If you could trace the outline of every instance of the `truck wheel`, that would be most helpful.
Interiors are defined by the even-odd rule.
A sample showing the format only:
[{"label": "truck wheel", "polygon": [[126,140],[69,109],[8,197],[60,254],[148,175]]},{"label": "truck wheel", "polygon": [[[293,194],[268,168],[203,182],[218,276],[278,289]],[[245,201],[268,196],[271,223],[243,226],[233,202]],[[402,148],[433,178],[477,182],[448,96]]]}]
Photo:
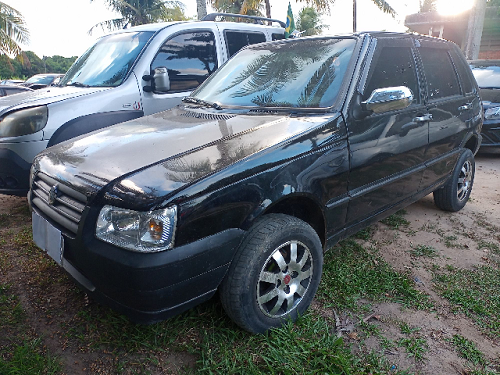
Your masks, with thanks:
[{"label": "truck wheel", "polygon": [[308,308],[317,290],[321,278],[323,259],[322,245],[318,236],[311,226],[297,218],[281,214],[270,214],[265,216],[251,228],[240,246],[220,288],[221,301],[226,312],[234,322],[244,329],[253,333],[263,333],[271,328],[280,326],[287,321],[293,321]]},{"label": "truck wheel", "polygon": [[462,209],[468,200],[472,189],[475,171],[475,163],[473,153],[468,149],[466,149],[459,158],[451,176],[444,186],[433,193],[435,205],[439,208],[446,211],[456,212]]}]

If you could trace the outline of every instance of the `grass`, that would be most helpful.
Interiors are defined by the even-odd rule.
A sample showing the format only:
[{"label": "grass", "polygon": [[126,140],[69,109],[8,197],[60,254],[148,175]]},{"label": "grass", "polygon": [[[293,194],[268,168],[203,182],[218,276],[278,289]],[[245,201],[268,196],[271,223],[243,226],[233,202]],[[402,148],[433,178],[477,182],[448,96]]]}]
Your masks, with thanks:
[{"label": "grass", "polygon": [[460,312],[471,318],[481,327],[484,332],[493,337],[500,338],[500,317],[498,312],[500,311],[500,269],[487,266],[481,266],[474,270],[459,269],[448,265],[444,270],[437,271],[434,275],[434,283],[438,292],[451,303],[453,311]]},{"label": "grass", "polygon": [[415,256],[416,257],[423,257],[434,258],[439,256],[438,251],[438,250],[431,246],[425,245],[417,245],[415,248],[410,251],[411,255]]},{"label": "grass", "polygon": [[477,349],[475,344],[471,341],[460,335],[454,335],[451,341],[454,346],[461,357],[467,360],[476,366],[479,365],[484,366],[486,363],[483,353]]},{"label": "grass", "polygon": [[360,299],[365,298],[375,301],[389,301],[398,302],[406,306],[425,309],[433,308],[428,296],[414,288],[414,283],[408,275],[396,272],[390,266],[378,253],[375,249],[367,250],[353,240],[347,240],[342,242],[327,253],[325,257],[322,280],[318,294],[319,298],[328,305],[334,301],[335,307],[340,310],[350,310],[357,311],[359,308],[357,303]]},{"label": "grass", "polygon": [[26,339],[21,344],[14,347],[7,356],[7,360],[0,356],[0,374],[5,375],[38,374],[51,375],[60,374],[61,370],[61,365],[58,359],[45,352],[42,346],[40,339]]},{"label": "grass", "polygon": [[407,214],[406,210],[400,210],[398,211],[392,215],[380,221],[383,223],[387,225],[392,229],[398,229],[401,227],[408,227],[410,223],[410,222],[403,217],[406,213]]},{"label": "grass", "polygon": [[41,339],[28,334],[28,330],[26,324],[26,314],[23,310],[17,296],[11,291],[11,287],[6,284],[0,284],[0,326],[2,333],[2,337],[0,337],[0,374],[5,375],[44,374],[44,375],[59,374],[61,370],[61,365],[59,360],[44,349]]}]

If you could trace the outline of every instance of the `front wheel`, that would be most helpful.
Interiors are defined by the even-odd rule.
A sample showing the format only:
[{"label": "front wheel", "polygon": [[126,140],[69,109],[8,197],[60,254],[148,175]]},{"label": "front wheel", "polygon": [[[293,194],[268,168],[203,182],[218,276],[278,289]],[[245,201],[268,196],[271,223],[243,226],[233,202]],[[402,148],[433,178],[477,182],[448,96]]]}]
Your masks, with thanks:
[{"label": "front wheel", "polygon": [[226,312],[239,326],[253,333],[263,333],[271,328],[280,326],[288,320],[295,321],[309,306],[318,288],[322,272],[323,254],[321,242],[316,232],[306,223],[294,217],[280,214],[270,214],[265,216],[252,227],[238,250],[220,289],[221,301]]},{"label": "front wheel", "polygon": [[433,193],[436,206],[441,209],[447,211],[456,212],[462,209],[468,201],[472,189],[475,172],[475,163],[473,153],[467,148],[460,156],[450,178],[443,187],[437,190]]}]

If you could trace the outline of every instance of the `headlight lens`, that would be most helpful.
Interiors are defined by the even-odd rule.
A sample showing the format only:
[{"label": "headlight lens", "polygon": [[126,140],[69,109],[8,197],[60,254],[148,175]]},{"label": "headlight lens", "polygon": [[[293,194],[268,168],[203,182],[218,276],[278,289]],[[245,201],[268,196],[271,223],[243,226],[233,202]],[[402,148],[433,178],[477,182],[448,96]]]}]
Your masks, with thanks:
[{"label": "headlight lens", "polygon": [[500,107],[491,107],[493,108],[488,108],[485,112],[485,119],[489,120],[492,119],[500,119]]},{"label": "headlight lens", "polygon": [[157,252],[172,248],[174,244],[174,240],[177,217],[177,207],[173,206],[168,208],[147,212],[140,212],[106,205],[101,209],[96,226],[96,236],[101,240],[129,250],[140,252]]},{"label": "headlight lens", "polygon": [[46,126],[48,119],[48,110],[46,106],[41,106],[25,109],[10,113],[0,119],[0,137],[13,137],[36,133],[41,130]]}]

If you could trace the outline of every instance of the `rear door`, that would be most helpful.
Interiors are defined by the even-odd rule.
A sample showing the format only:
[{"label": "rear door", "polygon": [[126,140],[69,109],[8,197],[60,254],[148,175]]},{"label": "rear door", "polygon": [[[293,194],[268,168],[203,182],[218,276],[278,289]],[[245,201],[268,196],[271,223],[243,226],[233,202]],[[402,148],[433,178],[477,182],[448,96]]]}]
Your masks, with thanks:
[{"label": "rear door", "polygon": [[473,111],[475,96],[472,92],[472,84],[463,81],[461,85],[456,65],[459,61],[454,61],[453,57],[455,53],[455,60],[458,58],[452,45],[438,40],[434,41],[424,39],[419,41],[418,49],[422,62],[426,85],[427,108],[432,117],[429,126],[429,144],[425,154],[425,158],[429,165],[424,174],[423,186],[430,186],[447,177],[453,168],[458,156],[457,152],[470,126]]},{"label": "rear door", "polygon": [[387,38],[378,40],[371,64],[366,64],[369,68],[364,88],[361,88],[362,96],[361,100],[366,100],[375,89],[402,86],[406,86],[412,91],[414,98],[409,107],[378,114],[374,113],[360,120],[355,120],[351,115],[348,124],[351,165],[349,183],[349,193],[351,197],[348,210],[348,225],[354,225],[363,220],[377,214],[414,194],[419,190],[424,164],[424,154],[428,141],[428,123],[425,116],[427,111],[421,96],[418,81],[419,75],[412,38]]}]

